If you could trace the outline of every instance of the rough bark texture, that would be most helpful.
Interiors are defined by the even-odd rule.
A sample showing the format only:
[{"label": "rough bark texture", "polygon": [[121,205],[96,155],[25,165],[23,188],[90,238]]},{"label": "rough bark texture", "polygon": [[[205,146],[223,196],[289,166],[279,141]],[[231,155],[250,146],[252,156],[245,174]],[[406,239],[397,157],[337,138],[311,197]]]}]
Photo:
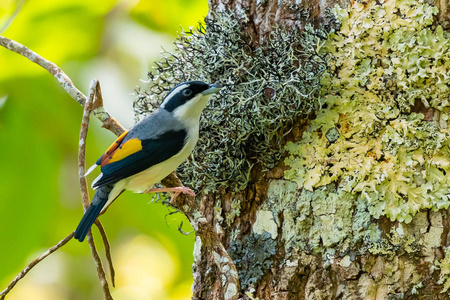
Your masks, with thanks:
[{"label": "rough bark texture", "polygon": [[308,10],[311,17],[309,21],[317,25],[321,24],[325,15],[326,10],[337,4],[343,7],[347,7],[350,1],[342,0],[318,1],[284,1],[262,0],[258,1],[252,0],[223,1],[219,0],[210,0],[209,5],[212,11],[222,11],[229,9],[234,12],[241,21],[242,27],[251,38],[255,46],[259,45],[268,35],[272,31],[275,26],[288,29],[303,29],[306,21],[302,12]]},{"label": "rough bark texture", "polygon": [[[217,192],[202,196],[198,214],[202,216],[203,232],[198,232],[195,253],[193,299],[449,299],[443,288],[446,284],[446,248],[450,243],[450,219],[446,208],[436,211],[422,210],[416,214],[409,223],[393,221],[386,217],[372,218],[367,222],[382,230],[379,243],[368,242],[365,238],[354,243],[348,239],[357,235],[360,229],[356,224],[358,209],[357,197],[341,201],[320,203],[317,189],[312,193],[299,189],[296,183],[285,179],[285,172],[288,168],[282,159],[275,168],[267,172],[256,165],[252,170],[248,187],[243,192],[233,193],[221,187]],[[302,9],[309,9],[310,20],[316,27],[325,22],[325,11],[337,4],[344,8],[351,4],[347,1],[336,1],[210,0],[211,11],[224,11],[231,8],[255,49],[265,40],[276,24],[285,29],[304,28],[306,20],[303,16]],[[283,142],[301,140],[304,132],[316,115],[312,115],[303,119],[298,119],[293,128],[287,130]],[[440,9],[434,20],[445,29],[450,29],[449,5],[448,1],[431,2]],[[439,111],[419,102],[410,111],[423,113],[425,122],[439,119]],[[295,231],[303,226],[312,232],[300,238]],[[339,191],[342,185],[338,182],[325,187],[330,191]],[[349,238],[336,242],[335,234],[344,231]],[[305,208],[300,202],[301,197],[311,197]],[[328,206],[328,210],[316,210],[316,205]],[[344,227],[331,230],[327,226],[339,227],[340,218]],[[236,282],[235,271],[239,273],[239,282]],[[231,256],[235,265],[227,262]],[[290,244],[296,239],[296,247]],[[318,236],[317,242],[311,241]],[[213,231],[213,237],[207,238]]]}]

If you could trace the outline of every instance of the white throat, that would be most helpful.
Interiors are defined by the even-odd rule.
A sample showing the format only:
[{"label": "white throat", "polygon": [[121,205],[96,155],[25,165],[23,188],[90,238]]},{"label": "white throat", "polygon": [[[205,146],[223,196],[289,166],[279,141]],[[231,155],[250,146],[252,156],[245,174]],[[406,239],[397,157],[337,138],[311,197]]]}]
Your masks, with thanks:
[{"label": "white throat", "polygon": [[186,125],[189,129],[193,128],[197,128],[198,132],[199,122],[200,116],[203,110],[206,105],[208,100],[211,95],[199,94],[193,98],[183,105],[175,109],[173,112],[174,117]]}]

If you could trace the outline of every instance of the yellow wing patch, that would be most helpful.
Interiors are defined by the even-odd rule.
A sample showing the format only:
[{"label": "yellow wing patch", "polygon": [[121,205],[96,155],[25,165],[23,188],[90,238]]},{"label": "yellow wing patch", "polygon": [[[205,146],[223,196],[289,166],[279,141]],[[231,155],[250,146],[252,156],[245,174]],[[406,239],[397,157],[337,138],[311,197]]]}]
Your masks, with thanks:
[{"label": "yellow wing patch", "polygon": [[102,156],[99,160],[99,162],[102,167],[110,163],[119,161],[124,158],[132,154],[142,150],[142,145],[140,140],[136,138],[128,140],[124,144],[120,145],[125,137],[129,131],[126,131],[112,144]]},{"label": "yellow wing patch", "polygon": [[109,163],[119,161],[124,158],[128,156],[141,150],[142,150],[142,146],[141,142],[138,138],[134,138],[129,140],[115,150],[109,158]]}]

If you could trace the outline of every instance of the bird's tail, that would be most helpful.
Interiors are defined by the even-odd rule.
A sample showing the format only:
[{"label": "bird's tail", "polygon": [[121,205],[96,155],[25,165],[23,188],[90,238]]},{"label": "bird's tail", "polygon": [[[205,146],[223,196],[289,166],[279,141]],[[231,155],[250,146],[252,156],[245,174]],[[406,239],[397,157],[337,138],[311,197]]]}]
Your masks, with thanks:
[{"label": "bird's tail", "polygon": [[102,187],[97,190],[88,209],[87,209],[74,233],[74,238],[79,240],[81,242],[84,240],[92,225],[94,223],[102,209],[108,201],[109,195],[114,186],[115,185],[107,185]]}]

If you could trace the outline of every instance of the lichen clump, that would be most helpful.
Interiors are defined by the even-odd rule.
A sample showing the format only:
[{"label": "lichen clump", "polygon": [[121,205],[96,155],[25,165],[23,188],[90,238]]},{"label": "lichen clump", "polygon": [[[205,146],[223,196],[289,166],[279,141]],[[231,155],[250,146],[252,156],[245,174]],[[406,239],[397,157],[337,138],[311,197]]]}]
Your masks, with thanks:
[{"label": "lichen clump", "polygon": [[438,266],[440,270],[440,275],[438,283],[443,285],[442,293],[448,292],[450,288],[450,247],[446,247],[445,250],[445,257],[437,263]]},{"label": "lichen clump", "polygon": [[252,284],[258,282],[266,273],[270,268],[274,261],[269,258],[276,253],[276,241],[273,240],[268,232],[264,232],[261,234],[256,234],[254,233],[241,239],[236,239],[230,242],[230,246],[227,251],[238,269],[238,273],[241,286],[244,290]]},{"label": "lichen clump", "polygon": [[[291,168],[285,174],[286,178],[296,181],[300,187],[311,191],[331,183],[337,184],[340,189],[361,197],[366,201],[369,212],[375,218],[385,215],[392,220],[409,222],[420,209],[431,208],[435,211],[450,206],[450,135],[447,122],[450,111],[450,34],[439,26],[433,27],[433,18],[438,9],[421,1],[409,0],[394,1],[373,1],[363,4],[355,1],[349,11],[335,7],[333,14],[341,23],[340,30],[331,34],[323,49],[330,52],[334,57],[330,62],[330,70],[322,79],[321,101],[323,105],[312,122],[299,143],[289,143],[286,148],[291,155],[285,161]],[[427,117],[416,108],[423,106]]]},{"label": "lichen clump", "polygon": [[295,117],[308,113],[317,107],[317,98],[320,87],[320,77],[326,67],[327,55],[317,55],[316,47],[325,41],[326,35],[309,27],[302,33],[277,30],[258,49],[252,49],[233,14],[221,13],[206,21],[206,27],[201,26],[196,30],[182,33],[176,44],[177,48],[174,53],[163,52],[163,60],[157,64],[155,72],[150,74],[149,88],[137,91],[138,97],[134,106],[138,117],[156,108],[168,90],[178,83],[190,80],[201,80],[225,85],[218,96],[212,97],[202,116],[199,141],[190,161],[179,167],[178,173],[185,185],[208,192],[222,186],[235,191],[245,188],[248,182],[250,170],[254,164],[259,163],[265,168],[270,168],[281,159],[282,149],[282,131],[291,125]]}]

